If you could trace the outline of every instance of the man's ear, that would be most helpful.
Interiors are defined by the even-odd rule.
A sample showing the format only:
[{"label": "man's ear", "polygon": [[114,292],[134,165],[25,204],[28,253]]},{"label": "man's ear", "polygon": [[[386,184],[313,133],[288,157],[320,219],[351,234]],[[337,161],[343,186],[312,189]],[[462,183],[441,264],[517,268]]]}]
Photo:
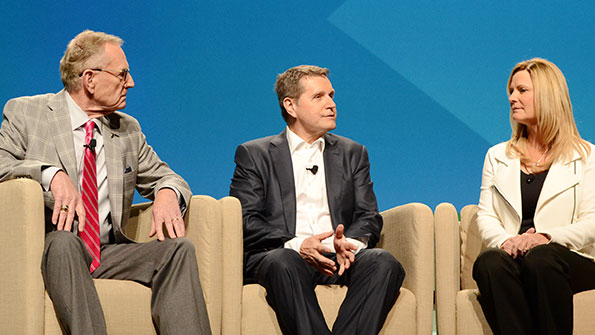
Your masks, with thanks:
[{"label": "man's ear", "polygon": [[295,110],[295,100],[289,97],[285,97],[283,100],[283,104],[285,109],[289,115],[295,119],[297,116]]},{"label": "man's ear", "polygon": [[81,78],[81,82],[82,88],[83,88],[90,93],[93,94],[95,89],[95,76],[93,71],[85,71],[82,76]]}]

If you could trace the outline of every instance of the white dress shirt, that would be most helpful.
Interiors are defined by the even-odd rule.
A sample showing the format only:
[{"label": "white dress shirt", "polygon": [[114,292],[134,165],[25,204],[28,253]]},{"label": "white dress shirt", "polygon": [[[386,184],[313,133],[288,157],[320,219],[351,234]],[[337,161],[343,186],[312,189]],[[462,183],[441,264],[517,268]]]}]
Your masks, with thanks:
[{"label": "white dress shirt", "polygon": [[[310,144],[307,143],[287,127],[286,133],[292,161],[296,198],[296,237],[286,242],[283,246],[299,252],[302,242],[309,237],[322,233],[332,231],[333,229],[328,202],[323,154],[325,147],[325,142],[323,136]],[[335,252],[333,241],[334,235],[322,241],[322,244],[329,248],[332,252]],[[356,253],[367,245],[357,240],[348,237],[347,240],[357,247]],[[317,166],[317,173],[307,170]]]}]

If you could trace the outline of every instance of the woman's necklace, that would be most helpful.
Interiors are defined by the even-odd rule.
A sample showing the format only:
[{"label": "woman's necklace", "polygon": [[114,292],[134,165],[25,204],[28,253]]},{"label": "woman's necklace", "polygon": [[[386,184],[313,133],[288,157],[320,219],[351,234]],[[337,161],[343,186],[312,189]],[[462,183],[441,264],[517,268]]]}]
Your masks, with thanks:
[{"label": "woman's necklace", "polygon": [[542,161],[549,150],[549,148],[547,148],[538,160],[530,167],[529,165],[525,164],[526,169],[527,169],[530,174],[533,174],[533,168],[538,167],[540,167],[541,161]]}]

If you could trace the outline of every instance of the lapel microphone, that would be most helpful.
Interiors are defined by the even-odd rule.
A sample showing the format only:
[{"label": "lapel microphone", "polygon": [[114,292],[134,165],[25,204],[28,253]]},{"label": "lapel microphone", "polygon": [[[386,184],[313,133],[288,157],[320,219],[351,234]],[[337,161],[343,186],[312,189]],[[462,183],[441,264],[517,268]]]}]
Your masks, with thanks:
[{"label": "lapel microphone", "polygon": [[535,179],[535,175],[532,173],[530,174],[529,174],[526,180],[527,184],[528,184],[532,183]]},{"label": "lapel microphone", "polygon": [[88,145],[86,144],[83,146],[86,148],[91,149],[89,150],[94,151],[96,146],[96,141],[93,137],[93,139],[91,139]]},{"label": "lapel microphone", "polygon": [[316,165],[314,165],[310,168],[306,167],[306,170],[310,171],[313,175],[317,175],[316,174],[318,170],[318,166]]}]

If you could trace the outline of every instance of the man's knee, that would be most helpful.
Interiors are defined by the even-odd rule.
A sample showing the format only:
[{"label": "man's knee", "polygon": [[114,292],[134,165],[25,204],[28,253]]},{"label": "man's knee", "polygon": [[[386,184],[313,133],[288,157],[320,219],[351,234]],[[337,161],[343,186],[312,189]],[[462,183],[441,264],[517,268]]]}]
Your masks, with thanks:
[{"label": "man's knee", "polygon": [[378,273],[385,274],[395,274],[399,277],[405,277],[405,270],[397,259],[389,252],[383,249],[376,248],[374,249],[369,249],[370,257],[375,262]]},{"label": "man's knee", "polygon": [[81,250],[81,240],[73,233],[69,231],[54,231],[46,234],[45,240],[46,248],[45,246],[46,253],[51,253],[53,257],[62,255],[67,254],[71,254],[75,251]]},{"label": "man's knee", "polygon": [[279,276],[292,275],[298,273],[304,269],[305,262],[297,252],[291,249],[279,248],[268,252],[266,256],[262,259],[259,272],[266,276]]},{"label": "man's knee", "polygon": [[195,251],[194,243],[185,237],[177,237],[179,238],[167,239],[173,246],[176,250],[182,251],[186,253],[190,253],[194,255]]},{"label": "man's knee", "polygon": [[161,242],[157,242],[163,247],[163,251],[164,255],[169,255],[169,261],[176,260],[182,260],[190,262],[197,263],[196,258],[195,247],[192,241],[184,237],[179,237],[177,238],[168,238]]}]

